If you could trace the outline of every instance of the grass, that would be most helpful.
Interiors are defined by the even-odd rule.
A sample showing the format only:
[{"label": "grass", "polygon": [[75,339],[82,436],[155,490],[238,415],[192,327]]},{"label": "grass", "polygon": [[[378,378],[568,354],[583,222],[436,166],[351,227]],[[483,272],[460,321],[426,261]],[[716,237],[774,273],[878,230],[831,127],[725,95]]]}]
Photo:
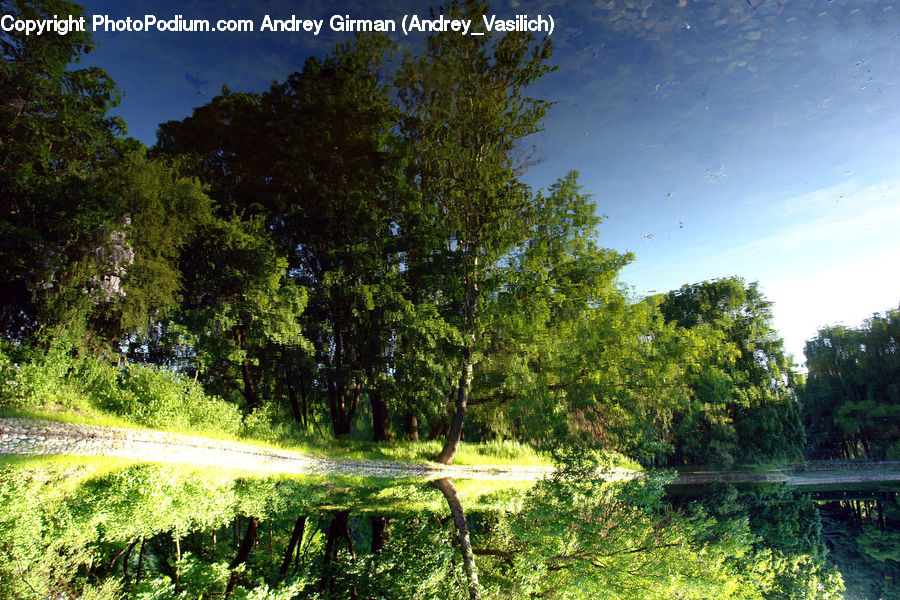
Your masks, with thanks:
[{"label": "grass", "polygon": [[[279,474],[262,475],[238,470],[224,470],[211,467],[149,464],[119,459],[87,457],[21,457],[1,456],[0,461],[0,488],[4,488],[3,478],[10,468],[19,472],[28,472],[31,480],[43,482],[45,494],[54,489],[67,494],[107,494],[112,481],[126,481],[136,494],[148,493],[147,485],[158,485],[161,478],[170,487],[190,489],[191,481],[218,482],[209,489],[234,490],[222,496],[220,501],[260,507],[264,512],[286,510],[309,514],[321,514],[339,510],[349,510],[358,515],[399,515],[413,516],[426,512],[445,514],[449,510],[443,495],[426,480],[346,477],[295,476]],[[463,504],[471,512],[502,510],[518,504],[533,484],[529,482],[454,480]],[[180,495],[189,506],[195,499],[199,507],[210,498],[192,498],[190,491]]]},{"label": "grass", "polygon": [[[401,462],[428,463],[441,449],[442,443],[438,441],[413,442],[403,441],[380,443],[352,440],[339,440],[310,436],[299,438],[260,439],[252,436],[231,435],[216,429],[185,429],[166,427],[158,430],[174,433],[245,443],[266,449],[295,451],[341,459],[387,460]],[[467,466],[490,465],[538,466],[552,466],[552,461],[529,446],[513,441],[491,441],[478,443],[461,443],[453,465]],[[122,417],[89,407],[81,407],[74,411],[58,405],[49,405],[42,409],[13,407],[0,405],[0,417],[23,418],[144,430],[148,428]]]},{"label": "grass", "polygon": [[36,469],[69,470],[81,471],[88,468],[95,472],[106,470],[114,470],[140,463],[138,461],[120,457],[96,456],[50,455],[20,455],[0,454],[0,469],[6,466],[24,469]]}]

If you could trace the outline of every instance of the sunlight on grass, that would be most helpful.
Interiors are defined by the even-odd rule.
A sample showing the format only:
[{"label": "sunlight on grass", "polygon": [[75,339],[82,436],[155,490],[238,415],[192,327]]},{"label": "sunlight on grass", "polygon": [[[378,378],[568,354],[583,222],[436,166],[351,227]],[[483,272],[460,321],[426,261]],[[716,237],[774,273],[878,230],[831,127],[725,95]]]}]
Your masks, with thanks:
[{"label": "sunlight on grass", "polygon": [[[441,493],[424,479],[399,479],[352,477],[293,476],[281,474],[262,475],[241,471],[207,467],[153,464],[101,457],[31,457],[1,456],[0,461],[0,485],[14,473],[27,474],[28,478],[42,483],[46,492],[52,489],[67,494],[79,488],[92,489],[98,494],[114,481],[166,483],[166,485],[184,486],[193,481],[203,481],[221,491],[230,490],[243,500],[227,495],[222,498],[246,507],[252,505],[261,515],[280,506],[290,505],[293,510],[311,514],[322,514],[338,510],[350,510],[359,515],[415,515],[427,511],[442,514],[447,511],[446,501]],[[455,484],[468,511],[504,509],[518,504],[521,496],[534,484],[527,482],[483,481],[455,479]],[[195,498],[198,503],[205,503],[208,499]],[[192,502],[188,493],[183,502]]]},{"label": "sunlight on grass", "polygon": [[[441,441],[426,441],[420,442],[400,441],[380,443],[350,440],[336,440],[309,435],[303,438],[265,440],[247,436],[238,436],[213,429],[198,429],[188,430],[167,426],[158,431],[244,443],[267,449],[286,450],[346,459],[384,460],[403,462],[427,463],[440,452],[442,445]],[[493,465],[552,466],[552,461],[525,444],[513,441],[490,441],[477,443],[461,443],[453,464],[462,466]],[[80,409],[76,412],[48,407],[41,409],[0,406],[0,417],[23,418],[144,430],[149,429],[127,419],[95,409]]]}]

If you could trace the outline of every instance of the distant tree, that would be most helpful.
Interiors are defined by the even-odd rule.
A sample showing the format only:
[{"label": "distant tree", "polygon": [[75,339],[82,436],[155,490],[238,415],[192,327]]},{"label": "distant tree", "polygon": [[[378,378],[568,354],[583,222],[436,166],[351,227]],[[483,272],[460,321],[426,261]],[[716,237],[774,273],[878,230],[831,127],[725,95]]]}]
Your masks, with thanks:
[{"label": "distant tree", "polygon": [[692,396],[691,405],[677,415],[674,435],[675,461],[682,463],[714,463],[726,466],[733,464],[797,459],[804,439],[791,362],[783,351],[783,342],[772,327],[771,303],[762,296],[756,283],[747,284],[739,278],[726,278],[685,286],[664,296],[659,305],[665,320],[720,341],[709,346],[709,352],[690,377]]},{"label": "distant tree", "polygon": [[817,337],[807,342],[806,353],[809,372],[803,395],[804,417],[809,439],[807,452],[813,458],[864,458],[880,460],[897,456],[900,437],[900,334],[900,310],[891,310],[882,315],[875,315],[859,328],[836,326],[821,329]]}]

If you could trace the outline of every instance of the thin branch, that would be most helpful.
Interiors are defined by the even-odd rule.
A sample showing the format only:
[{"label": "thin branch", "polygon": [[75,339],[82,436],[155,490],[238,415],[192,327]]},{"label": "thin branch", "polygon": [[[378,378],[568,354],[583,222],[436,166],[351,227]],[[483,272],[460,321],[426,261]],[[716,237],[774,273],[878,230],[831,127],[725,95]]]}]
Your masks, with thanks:
[{"label": "thin branch", "polygon": [[473,548],[472,550],[473,554],[477,555],[494,556],[502,558],[510,567],[514,567],[514,560],[513,555],[509,552],[493,549],[483,549]]}]

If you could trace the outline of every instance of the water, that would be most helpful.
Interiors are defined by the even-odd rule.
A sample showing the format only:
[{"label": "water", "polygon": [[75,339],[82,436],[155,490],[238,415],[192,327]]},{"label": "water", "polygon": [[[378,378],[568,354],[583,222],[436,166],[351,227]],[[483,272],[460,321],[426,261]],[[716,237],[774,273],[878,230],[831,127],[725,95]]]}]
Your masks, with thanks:
[{"label": "water", "polygon": [[43,597],[229,598],[409,598],[524,597],[536,593],[564,593],[569,597],[660,597],[706,589],[727,597],[728,589],[763,590],[775,597],[797,597],[807,588],[823,597],[843,579],[847,598],[889,598],[896,588],[900,542],[900,483],[894,463],[874,467],[818,464],[804,471],[794,468],[768,471],[767,476],[788,475],[787,482],[721,481],[673,486],[670,476],[647,474],[631,480],[612,481],[575,469],[535,483],[449,480],[453,495],[442,484],[423,480],[272,476],[260,477],[244,472],[94,459],[46,460],[10,463],[0,473],[1,598]]}]

